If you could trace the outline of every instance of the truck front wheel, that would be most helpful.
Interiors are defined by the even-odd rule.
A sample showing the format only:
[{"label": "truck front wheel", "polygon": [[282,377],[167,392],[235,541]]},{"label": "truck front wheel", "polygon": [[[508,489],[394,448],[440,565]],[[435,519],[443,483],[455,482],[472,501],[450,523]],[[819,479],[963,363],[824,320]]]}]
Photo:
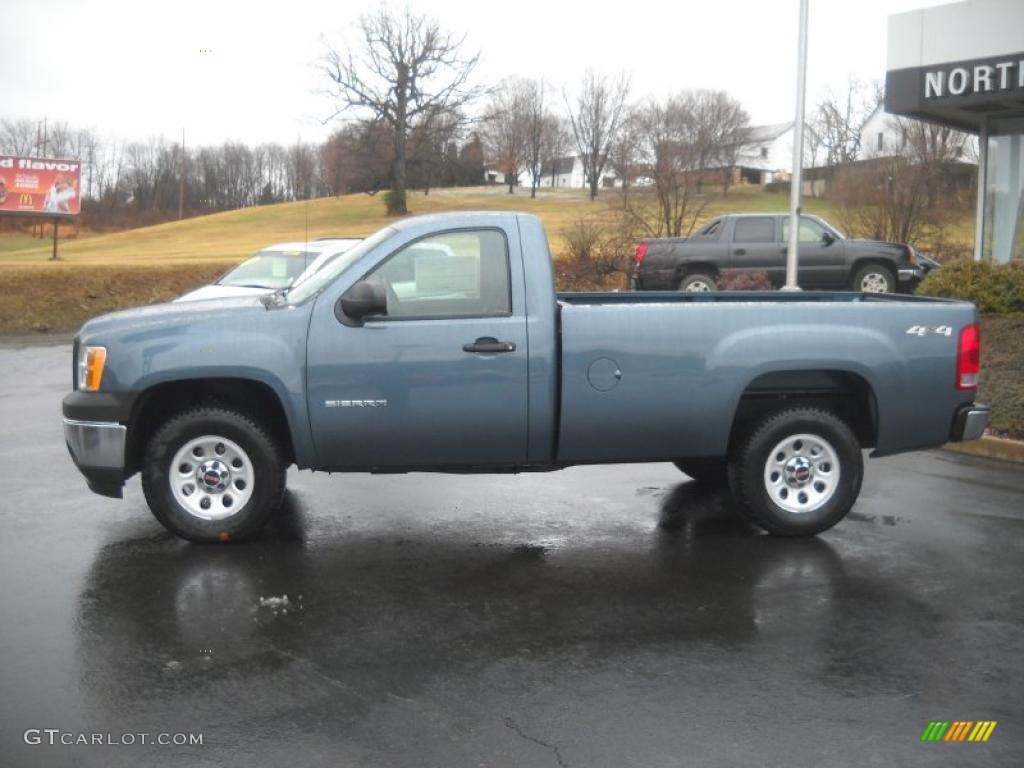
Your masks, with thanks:
[{"label": "truck front wheel", "polygon": [[848,425],[831,413],[813,408],[796,408],[779,412],[768,417],[752,431],[729,463],[729,482],[736,500],[755,523],[770,533],[785,536],[812,536],[829,529],[845,517],[858,497],[863,475],[863,461],[859,442]]},{"label": "truck front wheel", "polygon": [[142,485],[148,505],[159,522],[172,532],[189,540],[204,542],[241,540],[256,535],[281,504],[285,487],[286,464],[279,447],[269,431],[247,414],[222,407],[196,407],[184,411],[169,419],[152,435],[146,447],[142,467]]}]

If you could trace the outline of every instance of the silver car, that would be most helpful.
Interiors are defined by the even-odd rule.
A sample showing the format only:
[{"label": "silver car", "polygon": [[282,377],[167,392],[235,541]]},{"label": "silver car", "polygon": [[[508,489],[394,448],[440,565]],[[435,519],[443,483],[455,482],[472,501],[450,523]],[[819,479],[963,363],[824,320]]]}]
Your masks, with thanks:
[{"label": "silver car", "polygon": [[313,274],[336,257],[344,253],[360,242],[360,238],[325,238],[306,242],[302,241],[281,243],[264,248],[224,274],[213,283],[194,290],[180,297],[176,301],[186,301],[266,294],[282,288],[287,288]]}]

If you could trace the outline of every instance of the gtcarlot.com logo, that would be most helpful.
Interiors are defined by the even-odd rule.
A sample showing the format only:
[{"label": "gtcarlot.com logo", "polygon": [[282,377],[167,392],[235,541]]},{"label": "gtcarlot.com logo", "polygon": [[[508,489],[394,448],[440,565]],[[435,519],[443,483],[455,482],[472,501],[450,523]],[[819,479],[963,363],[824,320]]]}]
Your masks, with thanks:
[{"label": "gtcarlot.com logo", "polygon": [[970,741],[975,742],[983,742],[988,741],[998,721],[931,721],[920,738],[922,742],[935,742],[939,741],[956,742]]},{"label": "gtcarlot.com logo", "polygon": [[126,733],[117,734],[111,733],[102,733],[66,732],[59,729],[46,728],[44,729],[27,729],[23,735],[25,743],[31,745],[98,746],[131,746],[135,745],[192,746],[203,744],[203,734],[187,733],[161,733],[153,734],[148,732]]}]

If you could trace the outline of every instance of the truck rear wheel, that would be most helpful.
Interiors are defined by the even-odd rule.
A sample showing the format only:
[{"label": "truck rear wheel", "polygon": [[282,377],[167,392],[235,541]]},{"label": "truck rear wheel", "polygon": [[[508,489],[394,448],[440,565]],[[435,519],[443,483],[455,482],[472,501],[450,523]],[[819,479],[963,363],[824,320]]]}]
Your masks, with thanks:
[{"label": "truck rear wheel", "polygon": [[285,487],[286,464],[275,440],[263,426],[245,413],[221,407],[198,407],[183,411],[166,422],[151,437],[146,447],[142,467],[142,485],[148,505],[159,522],[172,532],[189,540],[204,542],[241,540],[256,535],[280,506]]},{"label": "truck rear wheel", "polygon": [[863,475],[863,461],[860,446],[852,430],[840,419],[828,412],[812,408],[797,408],[779,412],[766,418],[748,436],[729,464],[729,482],[737,502],[755,523],[772,534],[786,536],[812,536],[829,529],[845,517],[858,497]]}]

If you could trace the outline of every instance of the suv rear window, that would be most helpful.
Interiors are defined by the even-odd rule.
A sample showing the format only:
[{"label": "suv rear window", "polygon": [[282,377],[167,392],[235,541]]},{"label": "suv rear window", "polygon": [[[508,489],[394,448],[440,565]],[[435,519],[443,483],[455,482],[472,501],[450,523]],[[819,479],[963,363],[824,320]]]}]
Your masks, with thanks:
[{"label": "suv rear window", "polygon": [[766,216],[754,217],[739,218],[736,222],[734,232],[734,242],[772,242],[774,238],[774,220]]}]

